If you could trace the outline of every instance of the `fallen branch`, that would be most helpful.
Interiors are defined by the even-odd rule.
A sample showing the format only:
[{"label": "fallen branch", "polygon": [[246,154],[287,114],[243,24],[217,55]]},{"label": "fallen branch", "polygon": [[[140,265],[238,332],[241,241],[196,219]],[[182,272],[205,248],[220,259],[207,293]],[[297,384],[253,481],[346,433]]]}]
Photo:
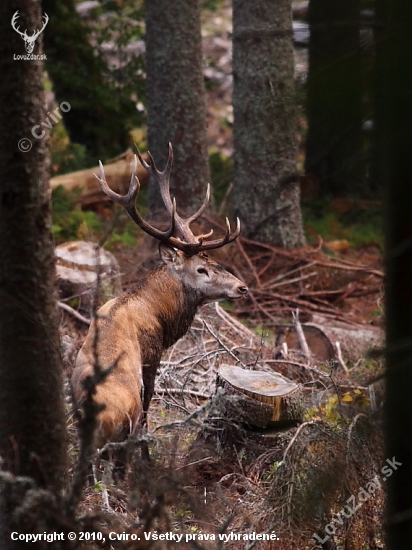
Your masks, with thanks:
[{"label": "fallen branch", "polygon": [[87,318],[68,305],[60,301],[57,301],[57,304],[60,308],[69,313],[74,317],[85,324],[89,326],[91,324],[91,320]]},{"label": "fallen branch", "polygon": [[248,256],[245,251],[239,239],[238,238],[235,242],[242,255],[245,259],[254,277],[257,287],[259,288],[261,287],[261,283],[259,277],[253,264]]},{"label": "fallen branch", "polygon": [[158,394],[164,395],[171,394],[171,395],[176,394],[183,394],[192,396],[197,397],[203,399],[209,399],[210,397],[211,396],[204,393],[192,390],[183,389],[175,388],[158,388],[160,389],[156,389],[155,393]]},{"label": "fallen branch", "polygon": [[292,313],[293,325],[294,323],[296,333],[298,337],[299,343],[300,348],[305,358],[309,360],[311,356],[311,354],[303,331],[302,326],[299,320],[299,309],[296,309],[296,311]]},{"label": "fallen branch", "polygon": [[302,430],[307,426],[311,425],[315,425],[318,421],[307,421],[309,422],[305,422],[299,426],[296,432],[288,444],[284,452],[282,460],[282,463],[284,463],[286,459],[286,457],[290,449],[296,440]]},{"label": "fallen branch", "polygon": [[247,368],[246,367],[238,357],[228,348],[214,332],[208,323],[204,320],[203,321],[204,325],[209,332],[229,355],[237,362],[241,364],[243,368]]},{"label": "fallen branch", "polygon": [[349,374],[349,371],[343,359],[341,349],[340,344],[337,340],[335,343],[335,346],[337,354],[337,361],[344,371],[346,376],[350,375]]}]

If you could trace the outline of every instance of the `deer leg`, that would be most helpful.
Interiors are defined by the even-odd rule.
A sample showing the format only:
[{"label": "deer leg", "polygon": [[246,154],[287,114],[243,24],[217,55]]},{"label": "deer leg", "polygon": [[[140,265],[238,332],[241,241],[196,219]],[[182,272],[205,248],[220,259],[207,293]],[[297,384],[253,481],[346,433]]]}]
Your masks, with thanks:
[{"label": "deer leg", "polygon": [[114,451],[112,455],[110,460],[111,464],[111,475],[114,483],[121,483],[125,479],[127,472],[128,464],[130,463],[129,450],[124,447]]}]

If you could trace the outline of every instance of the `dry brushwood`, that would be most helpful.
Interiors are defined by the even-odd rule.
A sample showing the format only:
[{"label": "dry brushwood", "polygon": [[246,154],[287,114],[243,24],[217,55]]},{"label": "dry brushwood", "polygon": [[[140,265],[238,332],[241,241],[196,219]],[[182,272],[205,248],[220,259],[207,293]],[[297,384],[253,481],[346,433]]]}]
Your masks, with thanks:
[{"label": "dry brushwood", "polygon": [[247,369],[259,369],[271,373],[276,372],[297,383],[301,383],[308,388],[317,388],[331,391],[340,394],[349,389],[360,389],[363,393],[368,388],[343,379],[343,371],[332,361],[323,363],[304,359],[298,350],[288,349],[284,356],[282,350],[265,336],[258,336],[227,313],[217,304],[211,304],[201,308],[187,334],[165,353],[161,362],[155,388],[155,399],[160,400],[162,404],[175,408],[182,406],[188,410],[215,392],[216,374],[223,363],[228,363]]},{"label": "dry brushwood", "polygon": [[260,519],[264,525],[270,524],[279,533],[289,540],[299,541],[299,547],[306,547],[311,541],[313,534],[324,532],[324,528],[347,503],[353,494],[356,499],[360,490],[373,480],[377,479],[377,491],[370,500],[351,517],[350,522],[336,523],[336,536],[344,540],[350,536],[368,540],[372,547],[376,543],[370,529],[372,507],[374,517],[383,513],[384,493],[380,485],[382,481],[377,474],[380,470],[382,455],[382,433],[372,420],[364,415],[359,415],[349,424],[336,428],[323,421],[312,421],[303,423],[296,431],[285,436],[289,441],[280,449],[270,450],[259,458],[251,468],[251,473],[259,477],[267,470],[271,463],[277,465],[266,478],[269,490],[270,513]]},{"label": "dry brushwood", "polygon": [[[355,315],[356,305],[362,299],[372,303],[379,301],[382,294],[382,286],[383,274],[378,257],[373,257],[371,265],[364,265],[346,260],[339,256],[332,258],[322,252],[322,240],[317,246],[296,250],[286,250],[240,237],[236,243],[237,251],[223,257],[219,255],[219,261],[224,265],[231,268],[237,276],[243,277],[250,289],[248,300],[236,307],[236,314],[247,316],[251,323],[270,326],[279,323],[280,318],[291,317],[291,312],[299,308],[302,320],[308,320],[314,315],[320,315],[328,320],[342,321],[356,326],[365,322],[362,316]],[[209,224],[221,227],[211,218],[204,216]]]}]

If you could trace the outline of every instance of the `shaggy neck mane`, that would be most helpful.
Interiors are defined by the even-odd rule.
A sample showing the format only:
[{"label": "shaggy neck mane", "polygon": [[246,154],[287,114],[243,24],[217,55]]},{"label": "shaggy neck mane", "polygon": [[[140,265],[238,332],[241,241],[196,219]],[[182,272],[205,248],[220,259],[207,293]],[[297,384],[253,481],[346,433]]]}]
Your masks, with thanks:
[{"label": "shaggy neck mane", "polygon": [[129,299],[137,300],[148,309],[158,322],[158,326],[148,327],[142,327],[142,332],[149,336],[161,336],[164,348],[170,347],[187,332],[192,322],[198,307],[202,301],[201,297],[194,289],[185,287],[180,280],[171,273],[167,266],[163,264],[139,283],[131,292]]}]

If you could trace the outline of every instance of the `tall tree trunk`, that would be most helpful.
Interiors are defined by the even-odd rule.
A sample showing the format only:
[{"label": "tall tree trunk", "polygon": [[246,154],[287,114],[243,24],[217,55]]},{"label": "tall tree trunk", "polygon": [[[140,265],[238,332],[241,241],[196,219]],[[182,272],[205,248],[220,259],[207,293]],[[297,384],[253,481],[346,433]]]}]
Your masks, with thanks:
[{"label": "tall tree trunk", "polygon": [[[12,56],[26,54],[23,39],[12,29],[10,21],[18,8],[20,29],[27,29],[29,36],[42,25],[41,3],[37,0],[4,0],[0,5],[0,27],[3,38],[0,45],[0,69],[2,76],[0,84],[0,355],[0,453],[4,461],[1,467],[17,475],[31,476],[38,486],[48,488],[58,493],[62,490],[65,478],[66,456],[66,427],[54,285],[54,264],[49,201],[48,175],[49,163],[46,139],[33,139],[31,128],[46,120],[42,62],[35,60],[14,60]],[[33,54],[42,55],[41,35],[36,42]],[[0,535],[4,535],[7,525],[0,525]],[[27,137],[33,141],[31,151]]]},{"label": "tall tree trunk", "polygon": [[316,176],[321,193],[331,196],[341,196],[348,193],[361,194],[365,192],[366,182],[365,162],[362,139],[362,85],[359,34],[360,10],[360,0],[310,0],[308,14],[310,29],[310,40],[307,107],[308,126],[305,167],[307,173]]},{"label": "tall tree trunk", "polygon": [[[233,96],[234,118],[234,197],[235,213],[241,218],[243,235],[265,242],[271,242],[281,246],[292,247],[302,245],[304,240],[299,202],[299,187],[296,174],[296,157],[297,153],[293,47],[291,9],[289,0],[279,0],[275,3],[269,0],[233,0],[233,71],[234,85]],[[281,179],[295,173],[288,184],[282,186]]]},{"label": "tall tree trunk", "polygon": [[[159,168],[163,169],[167,160],[168,142],[172,142],[174,153],[174,167],[171,178],[171,192],[176,198],[178,209],[190,211],[199,206],[204,196],[209,177],[209,170],[206,139],[206,117],[202,65],[200,17],[200,0],[146,0],[145,5],[146,43],[146,72],[147,78],[146,91],[148,148],[152,154]],[[152,212],[164,208],[158,190],[149,182],[149,207]]]},{"label": "tall tree trunk", "polygon": [[410,393],[412,385],[412,189],[411,181],[412,115],[411,91],[412,87],[412,3],[401,0],[377,0],[375,4],[379,33],[376,45],[377,59],[375,90],[376,143],[378,167],[375,173],[380,176],[380,184],[385,187],[386,199],[386,251],[385,255],[386,271],[386,409],[386,455],[389,460],[395,459],[400,464],[390,468],[392,474],[388,475],[387,530],[387,550],[404,550],[412,548],[412,523],[411,519],[412,499],[412,403]]}]

